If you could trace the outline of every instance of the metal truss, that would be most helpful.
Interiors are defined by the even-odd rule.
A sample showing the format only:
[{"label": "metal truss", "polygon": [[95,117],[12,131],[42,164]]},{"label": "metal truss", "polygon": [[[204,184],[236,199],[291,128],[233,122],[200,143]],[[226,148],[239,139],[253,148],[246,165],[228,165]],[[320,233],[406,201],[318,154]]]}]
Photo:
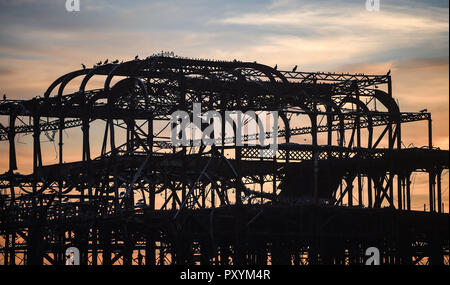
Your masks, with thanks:
[{"label": "metal truss", "polygon": [[[364,250],[370,245],[380,248],[384,264],[448,263],[448,214],[443,213],[441,178],[443,170],[448,169],[448,151],[433,148],[431,114],[427,112],[401,112],[392,94],[390,74],[377,75],[280,71],[262,64],[236,61],[215,61],[156,55],[142,60],[137,59],[119,64],[106,64],[71,72],[55,80],[42,96],[27,100],[5,100],[0,102],[0,115],[7,117],[9,125],[0,125],[0,140],[9,142],[9,170],[0,176],[0,264],[64,264],[66,247],[75,246],[80,249],[82,264],[364,264]],[[272,150],[249,142],[259,139],[257,134],[245,134],[244,145],[236,145],[233,138],[222,138],[221,146],[195,145],[176,147],[169,141],[168,130],[172,112],[182,110],[192,114],[193,103],[202,103],[202,111],[277,111],[280,117],[278,150],[270,157],[260,155]],[[429,197],[428,212],[411,211],[411,175],[416,172],[427,172],[429,177]],[[404,148],[401,135],[404,123],[427,121],[428,146],[421,148]],[[18,173],[17,134],[32,134],[33,171],[29,174]],[[80,131],[81,161],[65,162],[66,152],[72,154],[73,150],[64,148],[64,130]],[[58,163],[44,166],[41,138],[43,134],[58,144]],[[77,92],[67,94],[66,87],[79,76],[82,80]],[[103,89],[87,89],[91,79],[104,78]],[[99,124],[103,135],[101,142],[92,140],[92,131],[99,132]],[[100,152],[94,155],[92,144],[100,144]]]}]

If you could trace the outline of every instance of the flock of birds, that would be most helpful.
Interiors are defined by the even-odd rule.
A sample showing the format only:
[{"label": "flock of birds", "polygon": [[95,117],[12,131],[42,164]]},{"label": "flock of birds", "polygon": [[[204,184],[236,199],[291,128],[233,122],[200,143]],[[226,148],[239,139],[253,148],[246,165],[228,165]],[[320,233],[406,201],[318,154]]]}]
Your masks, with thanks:
[{"label": "flock of birds", "polygon": [[[159,54],[153,54],[153,55],[146,58],[147,59],[151,57],[158,56],[169,56],[177,58],[183,58],[178,56],[177,56],[172,52],[167,52],[161,51],[161,53]],[[107,58],[104,62],[100,61],[95,64],[94,64],[93,68],[100,66],[105,65],[109,63],[109,61]],[[113,61],[112,60],[111,64],[118,64],[119,62],[120,61],[117,59]],[[295,65],[292,70],[291,72],[296,72],[298,67],[299,66]],[[139,56],[137,54],[134,58],[134,60],[139,60]],[[275,70],[277,70],[278,66],[277,64],[272,68]],[[86,69],[86,65],[82,63],[82,65],[81,63],[83,69]],[[389,76],[391,72],[391,70],[389,70],[386,75]],[[365,75],[362,73],[358,73],[354,75]],[[234,62],[238,62],[235,58],[233,61]],[[122,61],[119,63],[123,63],[123,61]],[[255,60],[254,63],[257,63]]]},{"label": "flock of birds", "polygon": [[[107,65],[109,63],[109,59],[106,59],[104,62],[100,61],[93,65],[93,68],[104,65]],[[118,59],[115,60],[110,63],[113,64],[119,64],[119,59],[118,61]],[[82,63],[81,65],[83,69],[86,69],[87,68],[85,64]],[[139,57],[137,54],[134,59],[134,60],[138,60],[139,58]],[[120,62],[121,63],[123,63],[123,61]]]},{"label": "flock of birds", "polygon": [[[104,62],[100,61],[93,65],[93,68],[104,65],[106,65],[109,63],[109,59],[106,59]],[[119,62],[120,61],[117,59],[113,61],[112,60],[111,64],[118,64]],[[296,64],[292,70],[292,72],[296,72],[296,71],[298,67]],[[87,68],[85,64],[82,63],[81,65],[83,69],[85,69]],[[134,60],[139,60],[139,56],[137,54],[134,58]],[[277,70],[278,66],[278,65],[273,66],[274,70]],[[233,62],[237,62],[236,58]],[[119,63],[123,63],[123,61],[122,61]],[[150,58],[150,56],[146,58]],[[256,61],[253,63],[257,63]],[[173,56],[176,57],[178,56]],[[154,54],[153,56],[155,56]]]}]

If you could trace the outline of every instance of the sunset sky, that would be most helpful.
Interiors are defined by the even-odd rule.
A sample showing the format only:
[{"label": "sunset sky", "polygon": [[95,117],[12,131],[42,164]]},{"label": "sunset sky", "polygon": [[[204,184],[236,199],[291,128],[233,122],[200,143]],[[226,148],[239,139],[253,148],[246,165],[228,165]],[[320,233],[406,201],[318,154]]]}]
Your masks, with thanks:
[{"label": "sunset sky", "polygon": [[[81,63],[91,66],[98,61],[108,59],[130,60],[137,54],[143,57],[165,50],[186,57],[232,60],[253,61],[290,70],[295,64],[303,71],[327,71],[384,74],[391,69],[394,96],[399,102],[402,111],[418,111],[426,108],[432,113],[434,144],[445,149],[449,149],[449,12],[448,1],[395,1],[381,0],[380,12],[368,12],[365,7],[365,0],[340,1],[250,0],[235,0],[225,1],[209,0],[143,1],[81,0],[80,12],[68,12],[65,8],[65,0],[0,0],[0,95],[5,94],[11,99],[26,99],[43,94],[49,84],[61,75],[81,67]],[[405,124],[403,135],[404,145],[422,146],[427,144],[426,122]],[[0,172],[6,171],[8,147],[7,142],[0,142]],[[18,156],[30,158],[31,145],[18,146]],[[444,171],[444,199],[448,212],[448,171]],[[418,198],[425,194],[422,180],[417,179]],[[420,199],[413,206],[424,209]]]}]

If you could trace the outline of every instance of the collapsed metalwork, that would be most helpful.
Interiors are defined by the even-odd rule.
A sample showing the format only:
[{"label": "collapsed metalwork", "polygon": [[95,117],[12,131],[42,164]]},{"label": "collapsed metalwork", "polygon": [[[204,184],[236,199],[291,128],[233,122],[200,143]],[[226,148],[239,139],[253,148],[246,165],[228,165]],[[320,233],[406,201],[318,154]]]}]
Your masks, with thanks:
[{"label": "collapsed metalwork", "polygon": [[[9,117],[9,126],[0,125],[0,140],[9,142],[9,171],[0,176],[0,261],[4,264],[65,264],[65,250],[72,245],[81,250],[81,264],[356,264],[365,262],[365,248],[373,245],[380,249],[384,264],[448,263],[449,237],[449,216],[442,211],[441,172],[448,167],[448,151],[433,148],[430,112],[401,112],[392,95],[391,75],[342,74],[280,71],[262,64],[236,61],[214,61],[155,55],[142,60],[105,64],[75,71],[62,76],[52,83],[43,96],[27,100],[5,100],[0,103],[0,115]],[[204,111],[249,110],[277,110],[280,117],[278,150],[273,158],[260,157],[261,146],[243,145],[173,147],[168,139],[168,127],[171,114],[177,110],[191,111],[192,103],[201,102]],[[428,120],[429,146],[422,148],[402,148],[401,132],[403,123]],[[411,211],[411,174],[419,171],[429,173],[429,199],[428,212]],[[17,172],[16,134],[33,134],[33,172],[26,175]],[[64,131],[80,129],[80,161],[65,162]],[[58,162],[44,166],[40,142],[43,133],[58,143]],[[83,78],[77,92],[67,94],[66,87],[77,78]],[[104,76],[101,89],[88,89],[89,81]],[[92,144],[98,144],[99,154],[94,154]]]}]

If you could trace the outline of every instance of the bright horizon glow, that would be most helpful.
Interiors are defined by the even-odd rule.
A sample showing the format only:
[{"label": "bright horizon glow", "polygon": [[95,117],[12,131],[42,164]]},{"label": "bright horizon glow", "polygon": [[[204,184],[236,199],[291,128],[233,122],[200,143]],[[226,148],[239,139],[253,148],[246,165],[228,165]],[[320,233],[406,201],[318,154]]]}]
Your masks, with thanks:
[{"label": "bright horizon glow", "polygon": [[[399,100],[401,111],[416,111],[427,109],[433,116],[433,144],[443,149],[449,149],[449,12],[448,1],[405,1],[381,0],[381,9],[378,13],[365,11],[365,0],[329,1],[264,0],[236,1],[201,0],[147,1],[81,0],[81,12],[66,12],[64,1],[48,0],[0,0],[0,95],[6,94],[8,99],[29,99],[36,96],[41,96],[51,82],[61,75],[81,67],[81,63],[91,66],[101,60],[109,59],[130,60],[138,53],[142,58],[162,50],[173,51],[180,56],[226,60],[255,61],[289,71],[297,63],[300,71],[348,72],[384,74],[391,69],[393,84],[393,96]],[[406,123],[402,129],[403,144],[421,147],[427,144],[426,123]],[[20,172],[29,173],[31,168],[30,136],[22,138],[23,144],[17,144],[17,153]],[[414,209],[423,209],[428,189],[424,177],[417,177],[414,188]],[[8,163],[8,142],[0,142],[0,173],[6,172]],[[449,183],[447,171],[443,178],[443,200],[448,213]],[[43,143],[47,156],[46,165],[58,160],[52,156],[52,143]],[[79,149],[80,133],[70,132],[72,149]],[[65,149],[66,159],[81,159],[81,152],[71,152]]]}]

